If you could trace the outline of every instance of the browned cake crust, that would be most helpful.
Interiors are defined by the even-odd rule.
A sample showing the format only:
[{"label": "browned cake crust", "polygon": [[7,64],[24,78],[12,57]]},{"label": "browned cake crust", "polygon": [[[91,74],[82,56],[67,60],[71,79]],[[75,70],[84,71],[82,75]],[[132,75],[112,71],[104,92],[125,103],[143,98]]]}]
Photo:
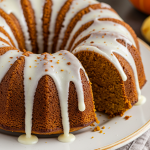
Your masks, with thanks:
[{"label": "browned cake crust", "polygon": [[19,49],[23,50],[25,48],[25,44],[24,37],[22,33],[22,31],[18,30],[21,28],[17,28],[16,22],[13,20],[11,16],[6,13],[0,8],[0,12],[1,18],[2,16],[10,27],[17,41],[18,41]]},{"label": "browned cake crust", "polygon": [[[140,54],[140,52],[132,45],[131,47],[128,43],[127,47],[133,58],[135,62],[136,67],[139,81],[139,85],[141,89],[145,84],[146,82],[146,78],[143,65],[142,60]],[[126,45],[124,41],[119,39],[117,39],[118,42],[125,46]]]},{"label": "browned cake crust", "polygon": [[[1,41],[9,45],[10,46],[11,46],[9,42],[4,39],[0,37],[0,41]],[[2,45],[3,47],[3,44]]]},{"label": "browned cake crust", "polygon": [[[78,21],[82,20],[82,18],[84,15],[89,13],[90,12],[90,8],[92,8],[94,10],[98,9],[102,9],[101,4],[92,4],[94,5],[90,5],[77,13],[72,19],[69,24],[66,31],[65,30],[65,35],[63,39],[63,41],[61,45],[60,49],[64,49],[69,37],[71,32],[77,23]],[[113,11],[114,13],[115,11],[115,9],[114,11],[111,7],[109,10]],[[109,8],[102,8],[104,9],[108,9]],[[86,31],[86,26],[85,29]]]},{"label": "browned cake crust", "polygon": [[50,33],[49,32],[50,21],[52,10],[51,8],[52,6],[53,5],[51,0],[46,0],[46,2],[44,6],[43,13],[43,19],[42,17],[43,23],[43,30],[44,44],[44,52],[47,52],[48,51],[47,47],[48,49],[47,45],[48,47],[48,38]]},{"label": "browned cake crust", "polygon": [[81,43],[84,41],[87,41],[85,40],[89,38],[91,34],[88,35],[82,38],[78,41],[77,42],[76,44],[75,42],[73,49],[72,47],[71,52]]},{"label": "browned cake crust", "polygon": [[[114,26],[116,22],[118,24],[119,24],[123,26],[130,32],[133,37],[137,47],[138,51],[141,51],[139,49],[139,45],[136,34],[135,33],[131,27],[126,23],[122,21],[112,18],[103,18],[101,19],[97,19],[100,21],[110,21],[114,22]],[[83,31],[84,31],[94,23],[94,21],[90,21],[92,22],[89,22],[80,27],[80,28],[74,35],[70,43],[68,50],[71,51],[76,47],[78,44],[74,44],[76,45],[72,48],[72,50],[71,49],[72,46],[76,38],[81,34],[81,36]]]},{"label": "browned cake crust", "polygon": [[1,55],[1,54],[5,53],[9,50],[18,50],[14,47],[2,47],[4,48],[0,47],[0,57]]},{"label": "browned cake crust", "polygon": [[56,19],[55,30],[55,34],[53,40],[52,52],[54,53],[56,50],[56,46],[58,41],[58,37],[63,24],[63,23],[65,16],[69,9],[71,4],[72,4],[73,0],[67,0],[66,2],[59,12],[57,18]]},{"label": "browned cake crust", "polygon": [[[9,16],[12,18],[19,32],[19,34],[23,36],[23,40],[25,41],[23,32],[21,28],[20,24],[18,20],[15,16],[14,14],[13,16],[12,12]],[[25,46],[25,48],[26,48],[26,47]]]},{"label": "browned cake crust", "polygon": [[13,46],[15,47],[15,45],[13,41],[9,35],[3,28],[3,27],[0,26],[0,32],[3,33],[7,38],[8,36],[8,38]]},{"label": "browned cake crust", "polygon": [[[0,84],[0,128],[8,131],[19,132],[25,132],[25,119],[24,92],[23,77],[25,58],[22,56],[13,64],[5,76]],[[41,134],[54,134],[63,132],[62,124],[61,113],[58,95],[57,90],[55,84],[53,80],[49,75],[44,75],[40,80],[35,94],[33,112],[33,118],[32,120],[33,124],[32,129],[32,133]],[[74,83],[70,82],[68,103],[69,109],[69,113],[70,131],[75,131],[79,129],[83,128],[91,124],[96,121],[96,117],[94,109],[93,98],[91,87],[90,83],[88,82],[84,73],[81,69],[80,73],[83,85],[84,97],[86,109],[83,113],[78,110],[78,103],[77,94]],[[6,53],[9,49],[4,49],[0,52],[0,56]],[[28,56],[32,52],[25,52],[24,55]],[[12,50],[12,47],[8,48]]]},{"label": "browned cake crust", "polygon": [[[95,21],[91,21],[87,23],[80,27],[80,28],[74,35],[69,45],[68,50],[68,51],[72,51],[74,49],[72,47],[74,42],[76,39],[80,34],[81,33],[90,27],[94,22]],[[77,44],[75,42],[75,48]],[[71,50],[71,48],[72,48],[72,49]]]},{"label": "browned cake crust", "polygon": [[[35,98],[33,114],[33,127],[32,129],[34,133],[54,134],[59,133],[63,133],[62,122],[61,116],[61,112],[58,95],[56,87],[51,77],[47,76],[44,76],[40,81],[36,91]],[[69,91],[69,97],[68,101],[69,113],[70,131],[74,131],[80,129],[89,125],[96,121],[95,116],[93,103],[92,98],[92,92],[90,88],[90,84],[87,81],[83,71],[81,70],[80,72],[83,85],[86,109],[83,113],[78,110],[78,103],[76,90],[74,85],[72,81],[70,84]],[[49,97],[54,97],[50,99]],[[90,93],[89,95],[86,93]],[[40,89],[45,89],[43,90]]]},{"label": "browned cake crust", "polygon": [[34,53],[38,53],[37,39],[36,26],[35,18],[33,9],[32,8],[31,4],[29,0],[21,0],[21,3],[24,15],[28,26],[29,34],[31,39],[32,51]]}]

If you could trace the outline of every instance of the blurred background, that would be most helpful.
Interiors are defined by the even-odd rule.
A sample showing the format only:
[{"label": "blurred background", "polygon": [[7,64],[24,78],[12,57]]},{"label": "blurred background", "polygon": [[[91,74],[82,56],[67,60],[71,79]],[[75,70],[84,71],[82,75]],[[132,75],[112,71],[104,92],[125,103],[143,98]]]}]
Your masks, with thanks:
[{"label": "blurred background", "polygon": [[112,8],[114,8],[123,20],[131,26],[136,33],[139,38],[146,42],[146,43],[150,45],[150,43],[148,43],[142,35],[141,31],[141,27],[143,23],[143,21],[149,16],[139,11],[133,6],[129,0],[99,0],[97,1],[104,2],[110,4]]}]

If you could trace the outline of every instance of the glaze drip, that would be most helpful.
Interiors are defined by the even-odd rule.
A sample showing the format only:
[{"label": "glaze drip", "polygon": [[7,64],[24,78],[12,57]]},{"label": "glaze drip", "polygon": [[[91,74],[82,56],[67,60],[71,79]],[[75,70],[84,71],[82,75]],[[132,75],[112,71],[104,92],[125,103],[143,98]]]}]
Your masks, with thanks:
[{"label": "glaze drip", "polygon": [[72,49],[74,46],[81,38],[86,36],[92,33],[103,32],[109,32],[113,34],[113,33],[117,33],[122,35],[127,38],[130,42],[131,46],[132,44],[136,47],[135,41],[134,40],[130,32],[123,26],[117,23],[115,23],[111,21],[103,21],[97,20],[100,18],[96,18],[94,21],[94,22],[88,29],[84,31],[78,36],[74,42],[73,47],[72,45]]},{"label": "glaze drip", "polygon": [[[94,33],[91,34],[89,38],[85,41],[79,44],[78,47],[73,50],[73,53],[77,53],[77,52],[85,50],[89,51],[93,51],[105,57],[111,62],[112,62],[119,72],[121,76],[123,81],[127,81],[127,77],[124,72],[118,60],[113,53],[116,53],[120,55],[129,63],[133,70],[135,78],[136,87],[138,95],[138,99],[140,99],[141,94],[141,90],[140,90],[138,78],[136,66],[133,58],[129,51],[128,52],[127,46],[128,44],[131,45],[133,44],[125,37],[117,33],[113,32],[114,33],[101,31],[100,32]],[[118,42],[117,43],[117,39],[125,40],[126,46],[124,46]]]},{"label": "glaze drip", "polygon": [[88,4],[98,4],[98,2],[93,0],[92,1],[82,0],[74,0],[71,5],[69,10],[66,14],[65,19],[63,22],[63,28],[62,26],[61,31],[59,35],[59,39],[57,45],[56,51],[58,51],[62,42],[62,41],[64,37],[65,32],[69,24],[72,19],[72,16],[74,16],[81,10],[87,7],[88,6],[90,5]]},{"label": "glaze drip", "polygon": [[[28,56],[24,56],[22,52],[15,50],[9,50],[9,51],[4,54],[5,55],[0,56],[0,83],[4,76],[10,68],[15,62],[21,56],[25,58],[24,74],[24,84],[25,106],[25,127],[26,139],[24,137],[24,136],[19,138],[18,140],[23,142],[23,138],[25,141],[30,138],[33,139],[31,135],[32,129],[32,117],[33,109],[34,97],[37,87],[39,81],[43,76],[48,75],[53,79],[58,91],[58,96],[59,96],[62,119],[62,122],[64,134],[65,135],[60,137],[62,141],[62,137],[66,138],[68,140],[75,139],[74,136],[69,134],[70,128],[68,110],[68,101],[69,85],[71,81],[75,84],[76,89],[78,98],[78,108],[81,112],[85,110],[84,97],[83,89],[81,79],[80,73],[80,69],[84,70],[84,69],[81,64],[74,55],[67,51],[63,50],[56,53],[52,55],[47,53],[40,55],[42,54],[31,54]],[[89,80],[86,74],[87,81],[90,81]]]},{"label": "glaze drip", "polygon": [[[66,51],[60,51],[54,54],[50,54],[46,53],[42,54],[31,54],[28,56],[24,56],[22,52],[15,50],[10,50],[4,54],[0,58],[0,83],[7,72],[10,68],[15,62],[21,56],[25,58],[24,74],[24,81],[25,109],[25,129],[26,135],[21,135],[18,139],[18,141],[24,144],[34,144],[38,141],[37,137],[31,135],[32,129],[32,115],[33,109],[34,97],[39,80],[45,75],[52,77],[57,88],[60,102],[61,112],[62,118],[62,122],[64,134],[60,135],[58,139],[63,142],[69,142],[74,140],[76,138],[71,134],[69,134],[70,128],[68,110],[68,97],[69,85],[72,80],[76,88],[78,99],[78,109],[81,111],[85,111],[84,96],[80,74],[80,70],[85,70],[80,63],[74,55]],[[72,40],[72,38],[80,28],[82,26],[91,21],[94,23],[85,30],[80,33],[72,45],[72,49],[74,54],[80,51],[93,51],[102,55],[112,62],[119,72],[124,82],[127,78],[119,62],[113,53],[116,53],[122,56],[131,66],[133,70],[135,78],[139,102],[136,105],[144,103],[144,98],[141,94],[139,86],[137,72],[136,68],[135,63],[130,53],[127,48],[127,44],[136,46],[136,43],[130,32],[125,27],[118,23],[114,23],[113,21],[101,21],[98,19],[107,18],[113,18],[117,20],[122,21],[118,14],[111,10],[110,6],[104,3],[101,3],[101,9],[95,9],[89,8],[91,12],[84,14],[81,21],[79,19],[76,25],[72,31],[68,40],[65,48],[68,49]],[[18,20],[23,31],[25,39],[25,44],[28,51],[32,51],[32,47],[27,25],[25,17],[22,8],[21,4],[21,0],[5,0],[0,3],[3,10],[8,14],[14,14]],[[100,4],[94,0],[73,0],[68,11],[65,16],[60,32],[57,45],[57,50],[59,50],[61,44],[68,26],[71,20],[78,12],[92,4]],[[39,53],[43,52],[44,47],[42,23],[43,11],[43,7],[46,1],[47,0],[40,0],[36,3],[35,0],[30,0],[34,13],[36,25],[37,37],[37,41],[39,49]],[[53,40],[55,33],[55,26],[56,20],[58,13],[68,0],[51,0],[52,4],[51,10],[51,14],[47,47],[48,52],[52,52],[52,48]],[[15,47],[19,49],[18,43],[11,29],[4,19],[0,15],[0,25],[9,35],[14,43]],[[85,41],[81,43],[73,50],[74,46],[84,37],[90,34],[90,37]],[[0,37],[8,42],[12,47],[12,45],[8,37],[1,32],[0,33]],[[9,46],[6,42],[0,41],[0,48]],[[125,40],[126,46],[122,45],[115,40],[120,39]],[[86,75],[88,83],[89,81]]]},{"label": "glaze drip", "polygon": [[[60,10],[67,0],[60,0],[62,1],[58,0],[52,0],[52,9],[51,20],[50,24],[51,24],[49,27],[49,31],[50,35],[49,33],[48,44],[48,52],[51,53],[52,53],[52,43],[53,45],[52,41],[54,37],[55,25],[58,12],[58,10]],[[58,4],[59,2],[59,6]]]},{"label": "glaze drip", "polygon": [[[18,43],[14,35],[11,30],[11,29],[7,23],[6,23],[5,19],[3,19],[0,15],[0,26],[6,31],[8,32],[6,33],[10,33],[9,34],[12,39],[14,43],[16,48],[19,48]],[[8,37],[7,37],[2,33],[0,31],[1,36],[0,37],[4,39],[5,39],[8,41],[10,41],[6,39],[8,39]]]},{"label": "glaze drip", "polygon": [[[78,97],[79,108],[80,112],[85,110],[84,97],[81,80],[80,73],[80,69],[84,70],[82,66],[78,60],[77,62],[77,58],[72,54],[67,51],[59,51],[59,52],[52,55],[53,54],[46,54],[40,55],[42,54],[30,54],[30,56],[29,57],[25,57],[24,80],[25,90],[25,97],[26,115],[25,119],[26,125],[26,131],[27,137],[31,137],[32,121],[32,114],[34,97],[39,80],[45,75],[48,75],[53,78],[54,81],[57,88],[60,101],[62,120],[64,134],[68,136],[70,127],[69,127],[68,106],[68,99],[69,85],[71,81],[74,83],[76,88]],[[70,65],[67,64],[69,63]],[[28,79],[30,78],[31,80]]]},{"label": "glaze drip", "polygon": [[[11,13],[15,15],[19,22],[23,31],[25,39],[25,43],[26,47],[28,50],[28,51],[32,51],[32,47],[29,34],[28,29],[28,28],[23,12],[21,4],[21,0],[5,0],[1,2],[1,6],[3,9],[7,14],[11,14]],[[11,30],[9,31],[10,30],[6,30],[9,34],[13,34]],[[4,27],[5,27],[9,26],[5,23]],[[15,47],[18,48],[18,46]],[[1,21],[0,24],[1,26]]]},{"label": "glaze drip", "polygon": [[[99,9],[93,10],[92,8],[88,8],[90,9],[90,12],[87,14],[86,14],[83,16],[81,21],[78,21],[78,22],[71,33],[66,46],[65,48],[68,49],[70,43],[73,36],[77,32],[80,27],[91,21],[94,21],[94,23],[88,28],[79,35],[79,38],[81,34],[83,38],[83,36],[84,32],[89,33],[89,31],[90,29],[92,33],[93,29],[96,31],[97,27],[99,31],[100,27],[98,26],[102,26],[100,21],[99,23],[98,20],[98,19],[107,18],[114,18],[120,20],[122,20],[116,13],[111,11],[112,10],[105,9],[101,8],[103,9]],[[92,19],[95,18],[94,20]],[[92,31],[91,29],[92,27]]]},{"label": "glaze drip", "polygon": [[29,145],[35,144],[39,141],[38,140],[37,136],[33,135],[30,136],[30,138],[27,138],[26,134],[24,134],[20,136],[19,135],[18,142],[22,144]]},{"label": "glaze drip", "polygon": [[[0,37],[5,40],[12,46],[12,45],[8,37],[2,33],[0,31]],[[1,46],[3,45],[1,44],[0,44]]]},{"label": "glaze drip", "polygon": [[0,47],[6,47],[11,46],[6,43],[2,41],[0,41]]},{"label": "glaze drip", "polygon": [[[14,65],[14,63],[18,58],[22,56],[23,53],[19,51],[15,50],[10,50],[1,56],[0,57],[0,82],[1,82],[3,78],[12,65],[13,63]],[[1,44],[0,46],[1,48]]]},{"label": "glaze drip", "polygon": [[44,44],[43,38],[43,34],[42,21],[43,13],[43,9],[45,2],[44,0],[42,1],[38,1],[38,4],[37,1],[33,0],[30,0],[32,7],[33,8],[36,22],[37,37],[37,41],[39,50],[38,54],[39,53],[41,54],[43,51],[43,42]]}]

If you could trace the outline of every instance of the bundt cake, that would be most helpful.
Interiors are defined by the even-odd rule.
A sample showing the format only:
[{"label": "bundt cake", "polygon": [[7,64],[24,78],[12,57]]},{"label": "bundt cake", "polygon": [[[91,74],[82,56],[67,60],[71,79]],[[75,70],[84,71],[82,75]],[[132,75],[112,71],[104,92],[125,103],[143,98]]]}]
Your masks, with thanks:
[{"label": "bundt cake", "polygon": [[[92,93],[90,83],[86,74],[83,68],[84,67],[91,81],[96,111],[103,111],[111,116],[122,115],[135,104],[140,102],[144,98],[141,94],[140,88],[142,88],[146,82],[146,79],[140,53],[138,41],[136,35],[130,26],[126,24],[110,6],[104,3],[100,3],[94,0],[1,0],[0,3],[0,91],[0,128],[6,130],[16,132],[25,132],[28,139],[32,133],[39,134],[51,134],[64,133],[68,137],[70,132],[80,129],[89,125],[96,121]],[[65,142],[61,135],[59,139]],[[58,51],[65,49],[69,51]],[[79,59],[77,60],[73,55],[73,54]],[[83,64],[81,65],[78,60]]]},{"label": "bundt cake", "polygon": [[[74,131],[87,126],[96,121],[96,118],[94,110],[93,99],[91,87],[87,76],[84,71],[83,67],[74,55],[67,51],[60,51],[52,55],[47,53],[39,54],[34,54],[30,52],[21,52],[18,50],[12,50],[15,48],[8,46],[4,43],[6,47],[0,48],[0,82],[1,80],[0,89],[0,104],[1,102],[0,111],[0,128],[10,131],[21,132],[26,132],[27,137],[31,137],[31,132],[35,134],[56,134],[64,132],[66,134],[70,132]],[[70,129],[68,128],[70,123]]]}]

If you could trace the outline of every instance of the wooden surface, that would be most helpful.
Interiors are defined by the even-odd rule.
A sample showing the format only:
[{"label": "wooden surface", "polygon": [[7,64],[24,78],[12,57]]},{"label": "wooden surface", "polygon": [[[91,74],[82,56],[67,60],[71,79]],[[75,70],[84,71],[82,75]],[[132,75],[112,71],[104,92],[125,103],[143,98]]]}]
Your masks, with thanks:
[{"label": "wooden surface", "polygon": [[141,27],[143,22],[146,17],[147,17],[149,16],[135,9],[132,4],[131,4],[129,0],[99,0],[100,2],[104,2],[110,4],[112,8],[114,8],[124,21],[130,25],[136,33],[138,37],[144,41],[148,44],[150,45],[150,43],[147,42],[143,37],[141,33]]}]

